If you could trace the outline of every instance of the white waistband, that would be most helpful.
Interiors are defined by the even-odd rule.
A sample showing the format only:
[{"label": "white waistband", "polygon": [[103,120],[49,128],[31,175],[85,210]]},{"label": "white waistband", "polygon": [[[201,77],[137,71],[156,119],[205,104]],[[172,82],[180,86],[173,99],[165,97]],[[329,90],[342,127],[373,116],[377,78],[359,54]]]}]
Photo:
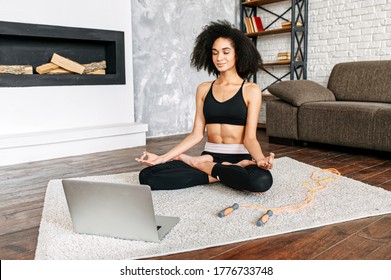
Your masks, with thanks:
[{"label": "white waistband", "polygon": [[232,154],[249,154],[248,150],[247,150],[243,144],[220,144],[208,142],[206,142],[205,145],[204,151],[212,152],[213,153]]}]

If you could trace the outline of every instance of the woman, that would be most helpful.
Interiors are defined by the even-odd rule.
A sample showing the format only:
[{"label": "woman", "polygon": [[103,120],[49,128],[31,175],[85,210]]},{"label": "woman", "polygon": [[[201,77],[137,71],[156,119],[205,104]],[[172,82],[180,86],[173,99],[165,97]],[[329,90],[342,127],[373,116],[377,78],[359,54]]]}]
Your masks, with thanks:
[{"label": "woman", "polygon": [[[160,156],[146,152],[137,160],[145,165],[150,166],[140,172],[139,179],[141,184],[147,184],[154,190],[176,189],[215,182],[219,181],[232,188],[254,192],[265,192],[271,187],[273,180],[269,170],[273,167],[274,153],[265,158],[256,136],[258,117],[262,99],[261,90],[258,85],[244,81],[252,74],[257,72],[262,62],[260,55],[253,43],[240,31],[234,28],[226,21],[212,22],[204,28],[201,34],[197,37],[191,59],[192,64],[197,70],[204,69],[217,77],[216,81],[203,83],[198,86],[196,94],[196,111],[193,130],[186,138],[165,154]],[[191,157],[184,153],[200,142],[204,136],[205,128],[208,139],[201,157]]]}]

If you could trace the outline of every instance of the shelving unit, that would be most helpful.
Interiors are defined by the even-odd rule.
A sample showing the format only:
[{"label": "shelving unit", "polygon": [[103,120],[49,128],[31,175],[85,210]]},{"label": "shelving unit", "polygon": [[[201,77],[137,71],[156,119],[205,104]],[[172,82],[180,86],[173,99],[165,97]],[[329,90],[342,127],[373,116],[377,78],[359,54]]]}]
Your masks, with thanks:
[{"label": "shelving unit", "polygon": [[[246,1],[240,0],[241,5],[240,28],[247,36],[251,38],[256,46],[258,38],[271,35],[290,33],[291,37],[290,52],[290,60],[264,62],[263,66],[263,70],[274,78],[275,80],[272,84],[280,81],[289,75],[290,80],[299,79],[307,79],[307,61],[308,29],[308,0],[290,0],[291,4],[289,8],[282,13],[276,14],[265,6],[269,4],[289,1],[287,0],[260,0]],[[269,13],[276,18],[264,28],[264,31],[259,32],[247,33],[246,27],[244,22],[246,17],[250,17],[257,16],[258,10]],[[288,67],[288,71],[284,75],[277,77],[268,68],[275,66],[284,66]],[[278,21],[292,22],[292,25],[288,27],[276,28],[270,28]],[[252,77],[254,82],[256,82],[256,74]],[[263,88],[264,92],[271,84]],[[286,17],[289,12],[291,12],[290,18]]]},{"label": "shelving unit", "polygon": [[[258,127],[265,127],[266,123],[266,117],[265,113],[266,109],[267,101],[275,98],[266,92],[269,86],[278,82],[289,76],[289,80],[294,80],[307,79],[307,56],[308,34],[308,0],[256,0],[248,1],[240,0],[240,27],[242,32],[252,39],[253,43],[257,46],[257,40],[266,40],[266,36],[281,34],[290,34],[290,59],[264,62],[262,66],[263,71],[273,78],[273,82],[266,86],[262,87],[263,96],[263,100]],[[257,16],[258,11],[272,15],[273,20],[260,32],[247,32],[244,18]],[[287,1],[291,2],[290,7],[281,13],[277,14],[267,7],[267,5]],[[292,22],[291,26],[278,28],[274,27],[276,22]],[[273,73],[274,67],[286,67],[288,70],[278,74]],[[257,84],[257,76],[253,74],[252,81]]]}]

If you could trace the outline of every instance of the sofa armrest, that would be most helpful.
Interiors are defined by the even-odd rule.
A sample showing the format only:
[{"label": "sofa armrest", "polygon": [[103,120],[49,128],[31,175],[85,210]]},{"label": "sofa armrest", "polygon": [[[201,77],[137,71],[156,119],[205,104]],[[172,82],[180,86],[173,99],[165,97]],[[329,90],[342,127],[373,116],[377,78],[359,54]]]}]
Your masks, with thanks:
[{"label": "sofa armrest", "polygon": [[288,81],[283,81],[268,87],[268,91],[272,94],[281,99],[297,107],[301,106],[303,103],[321,101],[335,101],[335,97],[332,91],[321,85],[312,81],[306,80],[292,80]]}]

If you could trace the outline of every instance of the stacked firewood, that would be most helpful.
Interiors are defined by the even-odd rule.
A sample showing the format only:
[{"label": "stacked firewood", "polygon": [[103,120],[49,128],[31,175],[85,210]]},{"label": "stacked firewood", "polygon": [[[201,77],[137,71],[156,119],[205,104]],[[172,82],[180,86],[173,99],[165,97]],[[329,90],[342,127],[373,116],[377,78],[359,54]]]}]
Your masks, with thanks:
[{"label": "stacked firewood", "polygon": [[33,67],[30,65],[0,65],[0,74],[13,74],[17,75],[26,74],[33,74]]},{"label": "stacked firewood", "polygon": [[[105,60],[98,62],[93,62],[86,64],[81,64],[77,62],[54,53],[49,63],[46,63],[36,67],[36,72],[40,74],[95,74],[102,75],[106,74],[106,62]],[[33,66],[29,65],[0,65],[0,74],[14,74],[18,75],[23,74],[33,74]]]}]

